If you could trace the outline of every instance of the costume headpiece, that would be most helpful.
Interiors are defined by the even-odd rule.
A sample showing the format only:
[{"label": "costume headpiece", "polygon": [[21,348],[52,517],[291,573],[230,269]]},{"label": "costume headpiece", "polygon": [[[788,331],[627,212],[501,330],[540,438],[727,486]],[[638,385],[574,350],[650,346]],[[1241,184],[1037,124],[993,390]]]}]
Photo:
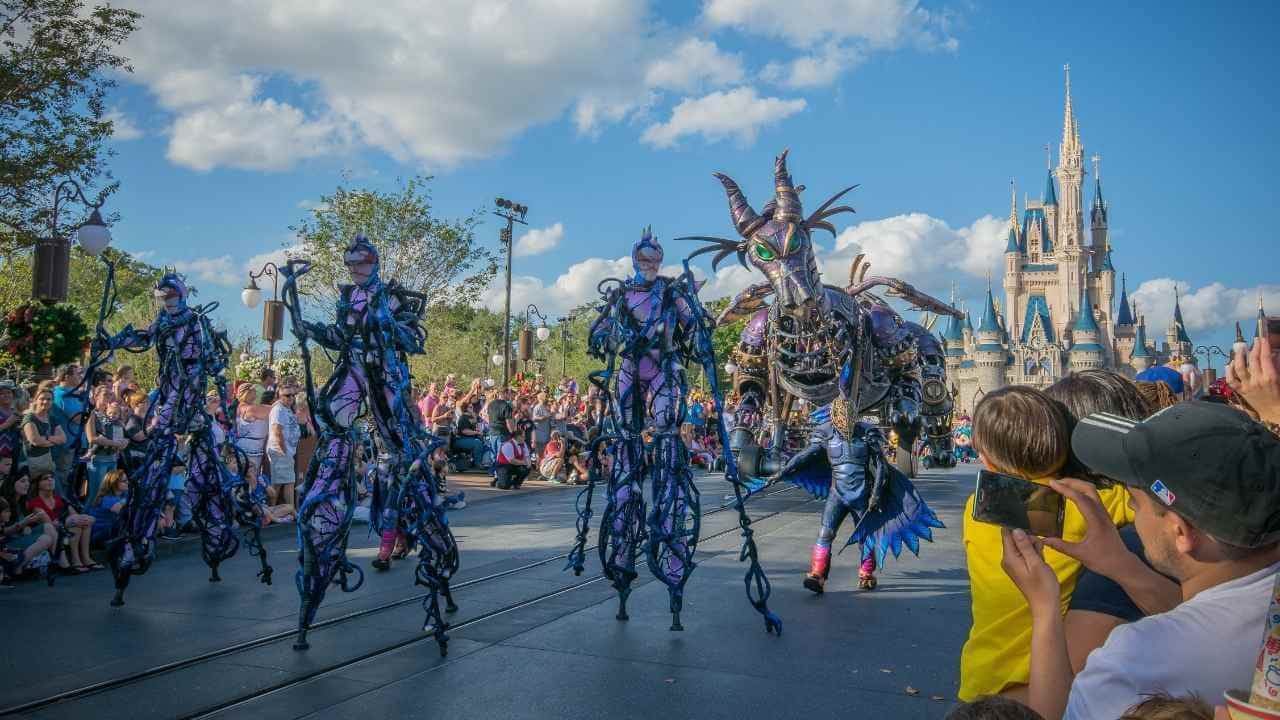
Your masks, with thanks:
[{"label": "costume headpiece", "polygon": [[153,295],[162,302],[171,291],[177,294],[178,300],[177,304],[178,310],[186,307],[189,291],[183,278],[173,268],[166,268],[164,273],[154,286]]},{"label": "costume headpiece", "polygon": [[634,271],[637,278],[643,277],[639,265],[639,259],[642,252],[647,252],[651,255],[656,255],[656,263],[660,265],[665,254],[661,245],[653,234],[651,226],[646,226],[642,232],[641,237],[633,244],[631,255]]},{"label": "costume headpiece", "polygon": [[372,263],[373,269],[369,279],[363,284],[367,285],[374,282],[378,279],[380,267],[380,257],[376,247],[372,244],[361,234],[357,234],[344,251],[343,260],[346,265],[354,265],[366,260]]}]

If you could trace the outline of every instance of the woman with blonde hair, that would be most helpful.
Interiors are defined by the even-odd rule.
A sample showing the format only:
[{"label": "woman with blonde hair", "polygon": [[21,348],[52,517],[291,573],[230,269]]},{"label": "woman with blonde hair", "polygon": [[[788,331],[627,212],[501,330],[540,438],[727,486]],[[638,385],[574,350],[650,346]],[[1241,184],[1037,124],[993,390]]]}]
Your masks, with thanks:
[{"label": "woman with blonde hair", "polygon": [[270,406],[261,403],[262,387],[247,383],[239,387],[236,396],[238,401],[234,419],[236,443],[237,448],[244,452],[248,460],[245,481],[251,487],[256,485],[262,465],[268,431]]}]

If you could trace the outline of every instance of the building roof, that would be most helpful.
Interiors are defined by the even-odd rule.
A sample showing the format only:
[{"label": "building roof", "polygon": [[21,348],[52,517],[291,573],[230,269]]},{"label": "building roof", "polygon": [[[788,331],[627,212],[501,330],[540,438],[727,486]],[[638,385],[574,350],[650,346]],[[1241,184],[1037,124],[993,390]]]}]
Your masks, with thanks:
[{"label": "building roof", "polygon": [[1174,324],[1176,328],[1176,338],[1178,342],[1191,343],[1190,339],[1186,331],[1180,307],[1180,300],[1178,291],[1175,285]]},{"label": "building roof", "polygon": [[967,312],[965,314],[965,329],[969,331],[971,335],[974,331],[971,319],[971,315]]},{"label": "building roof", "polygon": [[1050,170],[1047,176],[1045,191],[1042,197],[1042,201],[1044,205],[1057,205],[1056,191],[1054,181],[1053,172]]},{"label": "building roof", "polygon": [[1114,267],[1112,263],[1112,257],[1109,245],[1106,249],[1102,259],[1101,270],[1114,272]]},{"label": "building roof", "polygon": [[1007,242],[1006,253],[1022,253],[1022,246],[1019,240],[1016,228],[1011,224],[1008,234]]},{"label": "building roof", "polygon": [[947,324],[943,336],[943,340],[948,342],[952,341],[957,342],[963,342],[963,330],[960,319],[953,316],[948,316]]},{"label": "building roof", "polygon": [[1021,249],[1025,254],[1027,241],[1030,236],[1032,227],[1038,225],[1042,239],[1041,252],[1052,252],[1052,244],[1043,207],[1026,208],[1023,221],[1020,244]]},{"label": "building roof", "polygon": [[994,301],[990,286],[986,293],[986,302],[983,314],[978,329],[978,333],[989,332],[994,333],[998,336],[1001,331],[999,324],[996,317],[996,311],[994,305]]},{"label": "building roof", "polygon": [[1130,356],[1135,357],[1142,357],[1149,358],[1151,355],[1147,347],[1147,343],[1145,331],[1145,322],[1139,322],[1137,326],[1136,336],[1134,349]]},{"label": "building roof", "polygon": [[1024,263],[1022,267],[1023,272],[1056,272],[1058,267],[1058,263]]},{"label": "building roof", "polygon": [[974,347],[975,352],[991,352],[1004,353],[1004,347],[997,343],[984,343]]},{"label": "building roof", "polygon": [[1116,326],[1129,326],[1134,324],[1133,316],[1130,309],[1125,276],[1122,273],[1122,292],[1119,301],[1119,309],[1117,313],[1116,322]]},{"label": "building roof", "polygon": [[1082,292],[1082,299],[1078,317],[1073,327],[1073,331],[1077,332],[1092,333],[1096,334],[1099,330],[1093,315],[1093,310],[1087,287]]},{"label": "building roof", "polygon": [[1049,308],[1045,296],[1041,294],[1029,295],[1020,340],[1024,344],[1028,342],[1034,319],[1039,316],[1041,326],[1044,332],[1046,342],[1050,343],[1054,342],[1054,336],[1053,325]]},{"label": "building roof", "polygon": [[1070,353],[1081,352],[1103,352],[1104,348],[1100,344],[1091,342],[1089,343],[1080,343],[1072,346]]}]

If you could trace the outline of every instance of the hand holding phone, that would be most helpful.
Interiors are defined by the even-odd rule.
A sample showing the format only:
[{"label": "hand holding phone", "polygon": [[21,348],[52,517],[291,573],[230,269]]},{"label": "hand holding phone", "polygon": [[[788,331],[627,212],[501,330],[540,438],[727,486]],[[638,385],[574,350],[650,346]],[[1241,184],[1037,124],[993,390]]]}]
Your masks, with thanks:
[{"label": "hand holding phone", "polygon": [[984,469],[977,476],[972,517],[976,521],[1024,531],[1036,536],[1058,538],[1062,536],[1065,507],[1064,497],[1050,488],[1013,475],[999,473]]}]

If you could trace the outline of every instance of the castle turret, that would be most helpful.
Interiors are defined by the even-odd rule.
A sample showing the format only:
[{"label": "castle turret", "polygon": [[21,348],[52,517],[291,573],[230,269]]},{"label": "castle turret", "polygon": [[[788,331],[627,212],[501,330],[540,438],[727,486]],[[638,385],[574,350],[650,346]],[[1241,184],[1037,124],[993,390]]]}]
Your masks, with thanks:
[{"label": "castle turret", "polygon": [[1091,231],[1091,245],[1097,253],[1105,248],[1109,249],[1108,226],[1108,209],[1103,197],[1100,180],[1100,158],[1096,153],[1093,157],[1095,181],[1094,196],[1090,211]]},{"label": "castle turret", "polygon": [[[1005,310],[1008,318],[1015,323],[1020,315],[1018,300],[1021,294],[1022,268],[1025,257],[1023,246],[1018,232],[1016,190],[1015,184],[1011,180],[1011,209],[1010,222],[1005,253],[1005,265],[1003,281],[1005,292]],[[1009,329],[1016,335],[1017,329],[1015,325]]]},{"label": "castle turret", "polygon": [[1058,226],[1058,217],[1059,211],[1057,195],[1055,188],[1053,171],[1050,167],[1046,180],[1046,184],[1041,203],[1048,231],[1042,237],[1040,250],[1042,254],[1047,256],[1052,254],[1059,237]]},{"label": "castle turret", "polygon": [[1175,294],[1175,303],[1172,322],[1166,332],[1166,340],[1170,355],[1177,355],[1183,358],[1192,358],[1192,344],[1186,331],[1180,306],[1180,294],[1175,284],[1174,290]]},{"label": "castle turret", "polygon": [[1129,299],[1127,293],[1127,284],[1125,275],[1122,273],[1122,291],[1119,302],[1119,308],[1116,317],[1115,324],[1117,328],[1132,327],[1134,323],[1133,315],[1129,306]]},{"label": "castle turret", "polygon": [[1104,347],[1099,343],[1100,331],[1096,321],[1087,288],[1082,294],[1079,314],[1072,328],[1072,346],[1069,352],[1069,363],[1073,371],[1099,368],[1103,366]]},{"label": "castle turret", "polygon": [[1057,249],[1078,248],[1082,245],[1083,220],[1082,215],[1082,183],[1084,174],[1083,161],[1083,148],[1073,110],[1069,66],[1064,66],[1065,82],[1065,99],[1062,138],[1059,148],[1059,165],[1056,173],[1059,181],[1059,209],[1057,231],[1054,239]]},{"label": "castle turret", "polygon": [[1130,365],[1133,369],[1135,373],[1140,373],[1152,366],[1153,359],[1148,347],[1145,329],[1145,319],[1140,316],[1137,319],[1135,342],[1133,351],[1130,356]]},{"label": "castle turret", "polygon": [[986,296],[985,308],[976,333],[973,359],[975,364],[978,384],[987,393],[1004,385],[1008,358],[1006,351],[1000,340],[1002,332],[998,319],[990,284]]}]

